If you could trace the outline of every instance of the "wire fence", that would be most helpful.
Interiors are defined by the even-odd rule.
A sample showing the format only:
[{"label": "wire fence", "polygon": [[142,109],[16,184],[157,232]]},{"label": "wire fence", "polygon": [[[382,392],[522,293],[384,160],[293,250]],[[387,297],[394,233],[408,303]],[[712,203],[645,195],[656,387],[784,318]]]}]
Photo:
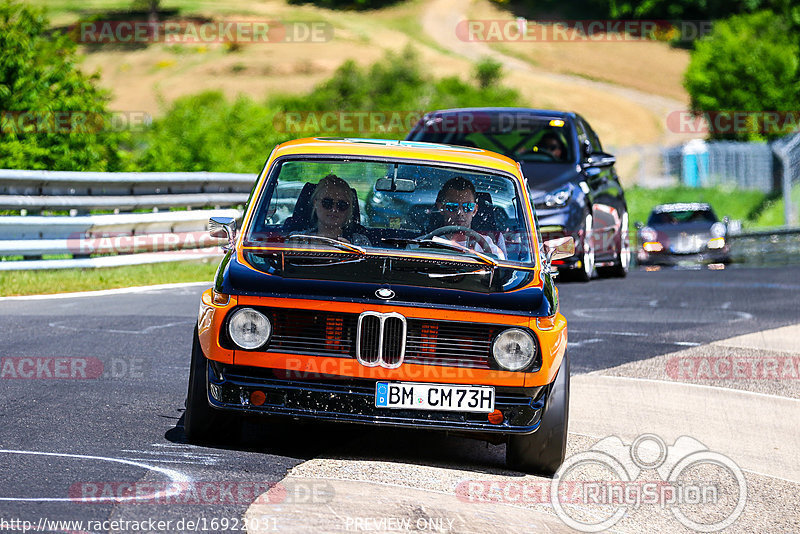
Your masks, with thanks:
[{"label": "wire fence", "polygon": [[784,201],[784,216],[786,225],[790,226],[798,223],[798,212],[800,212],[800,132],[792,136],[788,136],[774,143],[773,147],[779,164],[776,174],[780,177],[781,189]]}]

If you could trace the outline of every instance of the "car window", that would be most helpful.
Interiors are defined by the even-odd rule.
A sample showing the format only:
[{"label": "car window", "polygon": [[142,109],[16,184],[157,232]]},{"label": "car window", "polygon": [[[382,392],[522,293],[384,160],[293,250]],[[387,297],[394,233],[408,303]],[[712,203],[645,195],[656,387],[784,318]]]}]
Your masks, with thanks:
[{"label": "car window", "polygon": [[580,121],[583,125],[585,132],[586,136],[590,143],[594,152],[602,152],[602,146],[599,139],[597,135],[588,123],[581,116]]},{"label": "car window", "polygon": [[[523,116],[503,115],[499,120],[470,123],[469,127],[461,128],[458,121],[450,121],[453,127],[433,125],[429,127],[423,126],[411,134],[410,140],[479,148],[500,153],[518,161],[535,161],[549,163],[571,161],[573,157],[573,149],[569,141],[571,128],[568,122],[558,119]],[[557,142],[560,146],[560,152],[555,154],[546,147],[549,142]]]},{"label": "car window", "polygon": [[[312,234],[331,212],[343,212],[347,220],[341,223],[343,240],[370,249],[398,249],[404,240],[421,238],[447,225],[448,210],[458,213],[471,209],[472,216],[469,229],[490,240],[481,243],[480,252],[511,261],[531,262],[531,224],[527,222],[515,181],[509,177],[492,173],[431,165],[372,161],[291,159],[280,162],[270,174],[246,234],[248,243],[285,242],[288,237]],[[469,182],[476,195],[459,196],[455,207],[437,198],[445,185],[454,181]],[[430,249],[431,253],[454,253],[445,249]]]}]

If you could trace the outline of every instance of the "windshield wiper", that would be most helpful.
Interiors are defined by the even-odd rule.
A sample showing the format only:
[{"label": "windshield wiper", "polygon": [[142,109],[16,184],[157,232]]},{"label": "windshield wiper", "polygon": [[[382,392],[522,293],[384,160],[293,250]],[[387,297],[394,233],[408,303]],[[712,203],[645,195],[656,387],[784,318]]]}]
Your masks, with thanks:
[{"label": "windshield wiper", "polygon": [[423,273],[430,278],[446,278],[463,276],[468,275],[478,275],[480,276],[491,275],[493,271],[489,269],[479,269],[479,270],[463,272],[447,273]]},{"label": "windshield wiper", "polygon": [[320,243],[323,243],[331,246],[339,250],[363,256],[366,255],[366,250],[362,247],[323,236],[300,234],[296,234],[286,237],[284,243],[294,238]]},{"label": "windshield wiper", "polygon": [[492,267],[493,269],[499,266],[498,262],[486,254],[478,252],[465,246],[446,240],[424,239],[386,238],[381,241],[402,244],[410,244],[417,245],[424,248],[437,248],[464,253],[471,257],[480,259],[483,263]]}]

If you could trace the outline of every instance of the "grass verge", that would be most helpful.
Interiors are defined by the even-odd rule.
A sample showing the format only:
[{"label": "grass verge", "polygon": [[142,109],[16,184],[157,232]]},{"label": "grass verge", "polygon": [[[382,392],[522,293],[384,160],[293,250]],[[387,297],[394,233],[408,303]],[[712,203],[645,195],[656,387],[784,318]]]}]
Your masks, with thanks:
[{"label": "grass verge", "polygon": [[[767,202],[755,221],[753,227],[758,227],[771,228],[783,226],[785,224],[784,203],[784,199],[781,195]],[[800,211],[800,184],[793,186],[790,198],[794,207],[795,219]]]},{"label": "grass verge", "polygon": [[722,188],[723,187],[705,188],[678,187],[650,189],[638,187],[628,188],[625,193],[631,225],[637,221],[645,223],[653,207],[659,204],[681,202],[705,202],[710,204],[720,219],[725,216],[742,221],[743,226],[751,228],[763,226],[760,214],[769,203],[770,196],[758,191]]},{"label": "grass verge", "polygon": [[91,269],[71,269],[0,271],[0,296],[32,295],[108,289],[170,283],[211,281],[213,278],[218,264],[217,260],[186,262],[171,262],[142,265]]}]

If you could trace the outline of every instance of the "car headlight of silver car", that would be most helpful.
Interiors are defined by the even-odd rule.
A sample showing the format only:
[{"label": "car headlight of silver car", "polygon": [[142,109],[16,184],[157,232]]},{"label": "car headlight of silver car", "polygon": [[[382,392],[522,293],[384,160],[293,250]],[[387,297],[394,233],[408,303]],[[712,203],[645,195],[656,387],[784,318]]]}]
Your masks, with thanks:
[{"label": "car headlight of silver car", "polygon": [[643,227],[640,231],[641,242],[653,242],[657,240],[658,234],[653,228],[649,227]]},{"label": "car headlight of silver car", "polygon": [[272,326],[268,318],[263,314],[252,308],[240,308],[232,314],[228,322],[228,332],[231,339],[238,347],[249,350],[258,348],[266,344],[270,337],[272,332]]},{"label": "car headlight of silver car", "polygon": [[510,328],[500,333],[495,339],[492,348],[492,353],[495,361],[502,368],[511,371],[519,371],[529,366],[533,361],[536,356],[537,350],[537,343],[531,334],[524,330],[517,328]]},{"label": "car headlight of silver car", "polygon": [[563,207],[568,202],[572,195],[574,188],[574,186],[570,183],[562,187],[553,191],[546,195],[544,202],[547,207]]}]

